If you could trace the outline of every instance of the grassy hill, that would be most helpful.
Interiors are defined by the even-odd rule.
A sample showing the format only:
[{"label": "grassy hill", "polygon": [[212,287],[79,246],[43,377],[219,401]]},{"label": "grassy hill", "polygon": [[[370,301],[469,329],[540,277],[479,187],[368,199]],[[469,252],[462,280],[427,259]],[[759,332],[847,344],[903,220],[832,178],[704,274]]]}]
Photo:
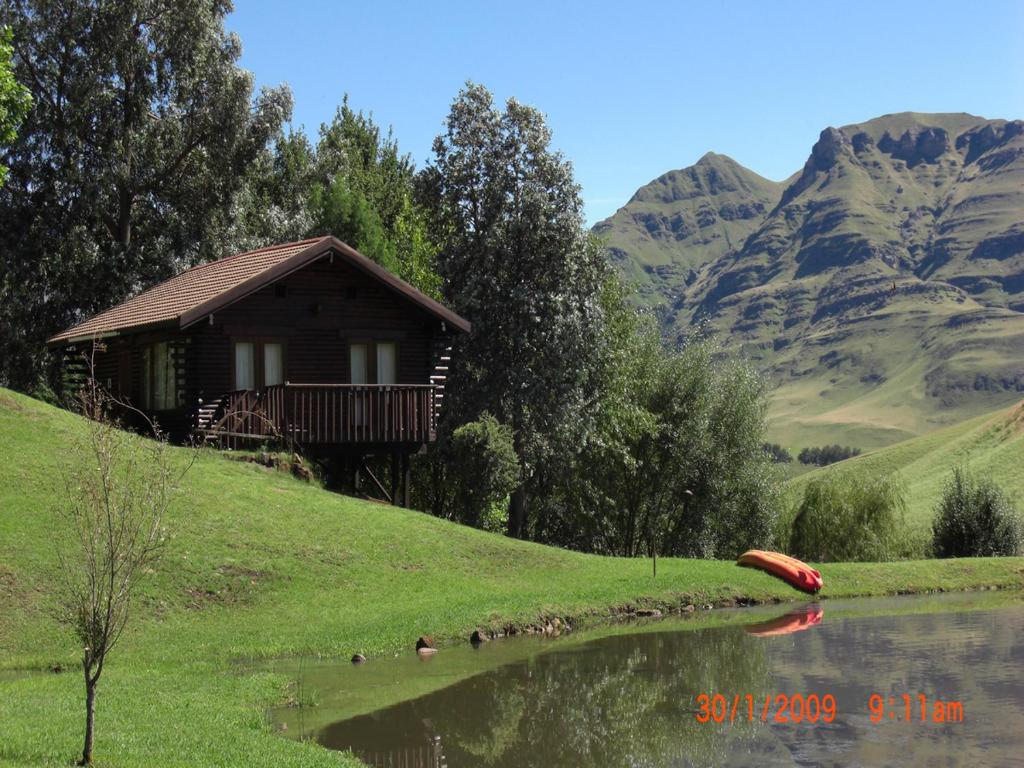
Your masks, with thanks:
[{"label": "grassy hill", "polygon": [[[135,623],[116,650],[99,686],[96,756],[103,766],[353,766],[352,758],[274,735],[264,713],[294,695],[288,675],[238,662],[301,655],[345,658],[358,651],[370,656],[410,651],[420,633],[461,642],[475,626],[533,623],[546,616],[572,617],[575,623],[607,616],[616,606],[705,604],[747,596],[757,600],[798,599],[803,596],[764,574],[716,561],[664,560],[654,581],[647,561],[589,556],[507,539],[409,511],[338,496],[275,471],[229,459],[210,451],[197,458],[168,521],[171,537],[159,569],[149,578],[135,607]],[[81,458],[68,455],[69,438],[83,427],[79,418],[9,391],[0,393],[0,765],[66,765],[78,752],[82,721],[82,686],[74,640],[54,619],[54,510],[60,499],[62,467]],[[828,565],[824,597],[975,587],[981,585],[1019,586],[1024,559]],[[175,448],[174,460],[184,465],[188,454]]]},{"label": "grassy hill", "polygon": [[813,479],[853,470],[864,471],[874,476],[899,472],[906,483],[908,492],[907,522],[917,531],[928,531],[943,488],[954,467],[962,465],[991,478],[1016,498],[1019,510],[1024,510],[1024,402],[1013,407],[986,415],[804,474],[790,481],[788,486],[794,498],[800,494],[807,483]]},{"label": "grassy hill", "polygon": [[[838,442],[869,448],[890,444],[1006,406],[1022,397],[1024,385],[1024,121],[989,120],[971,115],[902,113],[822,132],[803,169],[782,185],[731,185],[728,203],[732,208],[765,213],[745,219],[733,238],[670,238],[646,225],[671,216],[677,204],[658,194],[665,186],[660,179],[641,189],[625,207],[594,229],[606,238],[610,256],[630,280],[638,278],[642,303],[659,307],[670,336],[685,336],[697,324],[709,324],[729,348],[751,359],[772,380],[771,438],[792,448]],[[757,177],[729,160],[732,178]],[[687,178],[697,167],[672,173]]]}]

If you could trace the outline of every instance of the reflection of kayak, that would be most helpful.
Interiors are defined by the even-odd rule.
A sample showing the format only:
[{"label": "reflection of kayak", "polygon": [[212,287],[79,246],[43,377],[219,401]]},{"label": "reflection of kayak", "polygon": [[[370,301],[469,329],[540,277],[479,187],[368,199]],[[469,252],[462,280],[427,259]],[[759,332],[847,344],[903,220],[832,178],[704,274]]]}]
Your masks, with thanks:
[{"label": "reflection of kayak", "polygon": [[755,623],[744,626],[744,630],[749,634],[761,637],[783,635],[805,630],[820,623],[823,617],[824,612],[822,607],[815,604],[798,609],[779,617],[770,620]]},{"label": "reflection of kayak", "polygon": [[820,573],[801,561],[780,553],[757,550],[751,550],[738,557],[738,565],[760,569],[785,581],[796,589],[813,594],[819,591],[824,584]]}]

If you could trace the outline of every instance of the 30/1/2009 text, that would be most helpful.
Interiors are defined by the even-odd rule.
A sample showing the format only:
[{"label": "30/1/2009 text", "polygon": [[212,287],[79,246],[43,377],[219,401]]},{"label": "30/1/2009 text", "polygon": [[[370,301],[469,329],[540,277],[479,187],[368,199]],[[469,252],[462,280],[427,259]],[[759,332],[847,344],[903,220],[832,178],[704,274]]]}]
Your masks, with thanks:
[{"label": "30/1/2009 text", "polygon": [[733,723],[740,720],[782,723],[832,723],[836,716],[836,700],[832,694],[781,694],[756,697],[752,694],[735,694],[730,700],[722,694],[711,694],[701,693],[696,698],[698,709],[695,720],[702,723]]}]

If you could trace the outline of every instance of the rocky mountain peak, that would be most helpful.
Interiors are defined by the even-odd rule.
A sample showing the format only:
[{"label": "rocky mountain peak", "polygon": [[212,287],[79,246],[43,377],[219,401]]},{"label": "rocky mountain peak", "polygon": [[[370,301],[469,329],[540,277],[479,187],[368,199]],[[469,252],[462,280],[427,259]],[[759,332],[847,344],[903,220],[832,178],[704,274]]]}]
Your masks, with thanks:
[{"label": "rocky mountain peak", "polygon": [[908,129],[901,134],[898,139],[886,131],[878,143],[878,148],[893,157],[905,161],[909,167],[913,167],[922,162],[934,162],[943,154],[952,148],[947,131],[941,127],[929,126],[921,126],[915,129]]},{"label": "rocky mountain peak", "polygon": [[817,142],[813,146],[808,164],[815,171],[827,171],[835,165],[841,155],[852,148],[852,142],[843,130],[832,127],[828,127],[822,131]]},{"label": "rocky mountain peak", "polygon": [[843,129],[828,127],[822,131],[817,142],[813,145],[810,156],[797,180],[786,189],[781,197],[778,206],[780,208],[786,205],[801,194],[813,184],[819,173],[827,173],[836,166],[843,154],[853,156],[855,148],[851,139]]},{"label": "rocky mountain peak", "polygon": [[1002,123],[994,122],[987,122],[963,133],[956,138],[956,148],[960,150],[967,149],[966,162],[970,164],[983,154],[1001,144],[1007,143],[1019,136],[1024,135],[1024,121],[1014,120]]}]

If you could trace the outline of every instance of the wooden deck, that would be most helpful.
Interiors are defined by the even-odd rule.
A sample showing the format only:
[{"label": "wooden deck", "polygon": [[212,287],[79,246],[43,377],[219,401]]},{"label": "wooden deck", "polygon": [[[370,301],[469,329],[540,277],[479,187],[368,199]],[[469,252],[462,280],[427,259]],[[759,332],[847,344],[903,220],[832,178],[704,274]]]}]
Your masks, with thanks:
[{"label": "wooden deck", "polygon": [[371,444],[413,446],[435,440],[439,387],[432,385],[373,385],[285,383],[258,391],[244,390],[229,393],[201,407],[197,420],[197,432],[227,448],[247,447],[260,442],[278,442],[306,447]]}]

